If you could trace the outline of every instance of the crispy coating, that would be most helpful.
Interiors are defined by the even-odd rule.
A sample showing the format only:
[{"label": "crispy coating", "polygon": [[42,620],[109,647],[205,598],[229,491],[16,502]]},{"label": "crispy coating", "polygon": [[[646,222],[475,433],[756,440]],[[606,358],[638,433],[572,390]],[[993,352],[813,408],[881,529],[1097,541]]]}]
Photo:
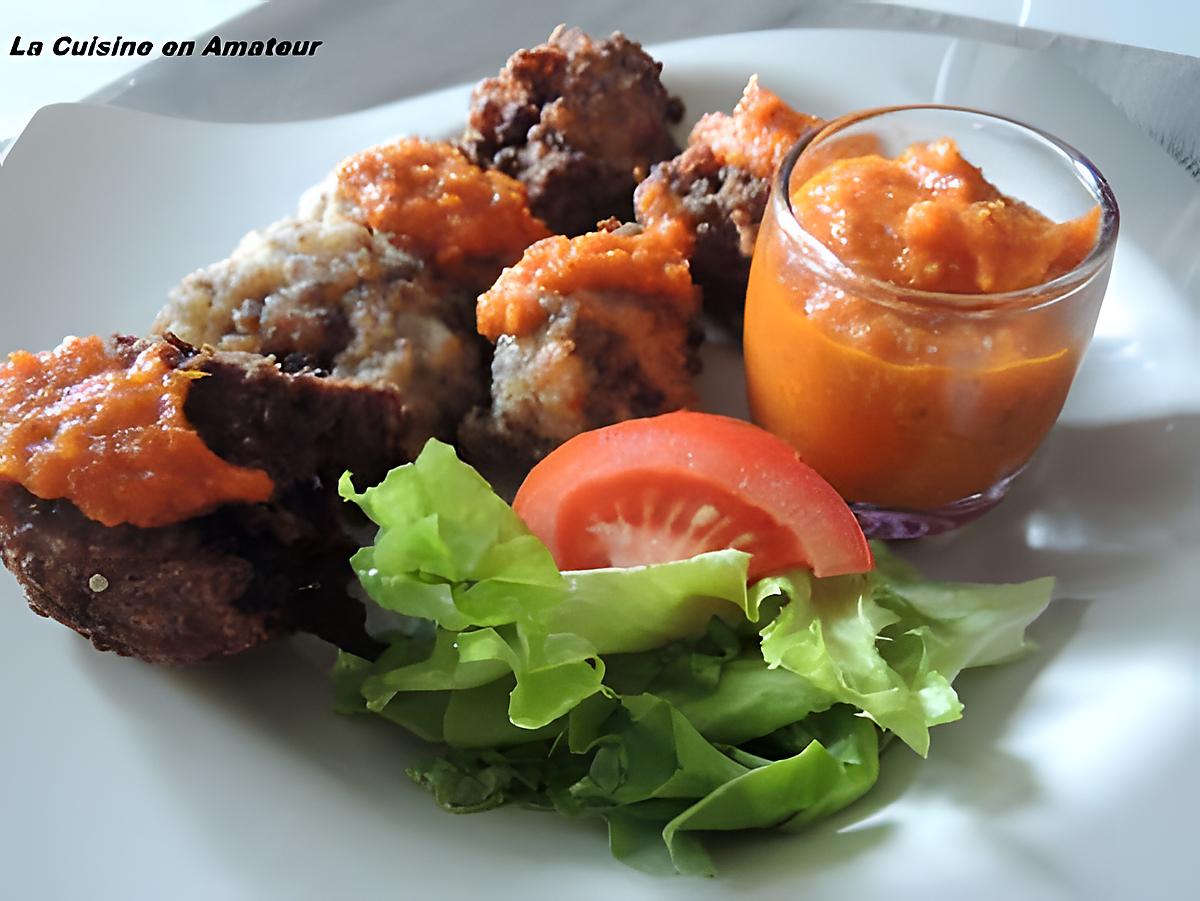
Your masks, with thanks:
[{"label": "crispy coating", "polygon": [[[571,239],[555,238],[529,249],[526,260],[507,272],[493,290],[490,304],[527,309],[532,297],[538,315],[513,318],[480,312],[486,322],[521,324],[497,334],[492,369],[492,406],[469,419],[460,436],[469,454],[484,461],[500,456],[528,465],[579,432],[631,418],[654,415],[695,404],[693,377],[699,370],[698,302],[681,257],[673,247],[631,225],[614,234],[592,233]],[[636,252],[642,265],[678,273],[669,280],[630,281],[625,275]],[[582,265],[566,278],[544,259],[546,253],[572,259],[575,266],[591,253],[597,265]],[[626,254],[614,254],[614,242],[628,245]]]},{"label": "crispy coating", "polygon": [[469,311],[472,297],[427,277],[419,261],[394,247],[385,237],[353,222],[286,219],[245,237],[230,257],[189,275],[171,293],[152,330],[157,334],[172,333],[191,344],[275,356],[287,371],[313,370],[363,384],[393,388],[402,394],[406,411],[405,453],[414,457],[429,436],[452,437],[463,414],[485,394],[482,346],[473,330]]},{"label": "crispy coating", "polygon": [[701,288],[706,312],[730,330],[740,334],[750,261],[770,190],[770,177],[786,152],[804,132],[821,121],[792,109],[752,77],[732,115],[711,112],[702,117],[691,133],[688,147],[674,159],[658,164],[637,189],[635,203],[638,222],[649,229],[673,227],[685,236],[682,242],[695,281]]},{"label": "crispy coating", "polygon": [[668,128],[682,118],[683,104],[669,96],[660,79],[661,65],[619,32],[600,42],[576,28],[557,27],[545,44],[515,53],[498,76],[481,81],[473,91],[467,129],[462,142],[469,156],[481,165],[508,173],[525,184],[533,211],[557,233],[577,236],[605,218],[632,219],[632,191],[654,163],[674,155],[679,150]]}]

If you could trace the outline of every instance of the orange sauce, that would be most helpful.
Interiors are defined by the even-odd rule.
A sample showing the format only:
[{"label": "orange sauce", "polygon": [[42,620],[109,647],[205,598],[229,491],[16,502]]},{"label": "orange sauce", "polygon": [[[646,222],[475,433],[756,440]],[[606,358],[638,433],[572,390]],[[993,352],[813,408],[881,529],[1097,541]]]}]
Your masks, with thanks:
[{"label": "orange sauce", "polygon": [[679,196],[670,190],[665,177],[651,176],[640,184],[635,194],[635,201],[638,221],[649,231],[662,235],[664,241],[674,245],[682,256],[690,257],[694,249],[695,239],[694,225]]},{"label": "orange sauce", "polygon": [[702,144],[710,147],[719,163],[744,169],[761,178],[769,179],[790,149],[805,131],[822,124],[820,119],[794,110],[771,91],[759,85],[757,76],[752,76],[732,114],[710,113],[702,117],[689,136],[689,145]]},{"label": "orange sauce", "polygon": [[53,351],[39,353],[15,352],[0,369],[0,478],[16,481],[38,498],[71,500],[87,517],[109,526],[125,523],[143,527],[164,526],[206,513],[225,503],[267,501],[273,492],[273,484],[266,472],[231,465],[212,452],[186,420],[183,407],[190,383],[204,374],[177,370],[163,357],[168,348],[158,343],[141,352],[131,366],[114,354],[101,338],[68,338]]},{"label": "orange sauce", "polygon": [[363,213],[365,225],[389,234],[394,244],[432,261],[440,269],[451,272],[481,258],[495,261],[498,266],[514,263],[529,244],[550,234],[544,224],[530,213],[524,185],[501,172],[479,169],[449,143],[407,138],[363,151],[345,160],[336,171],[340,188]]},{"label": "orange sauce", "polygon": [[[759,85],[757,76],[752,76],[731,116],[718,112],[704,115],[692,130],[684,157],[707,152],[719,167],[730,166],[744,169],[763,179],[770,178],[788,151],[804,132],[821,124],[823,120],[794,110],[771,91]],[[684,256],[691,256],[695,240],[695,224],[680,197],[671,190],[665,176],[656,172],[640,184],[634,196],[638,220],[649,230],[662,232],[664,239],[675,244]]]},{"label": "orange sauce", "polygon": [[[1019,314],[974,317],[939,309],[894,308],[860,297],[803,266],[764,231],[754,258],[748,294],[745,334],[747,376],[754,419],[788,440],[846,499],[895,508],[933,509],[980,492],[1021,468],[1053,425],[1067,394],[1083,347],[1051,315]],[[1099,209],[1061,225],[999,192],[945,140],[913,147],[895,161],[869,156],[834,161],[792,191],[793,208],[800,223],[857,273],[905,287],[970,295],[1033,287],[1076,267],[1097,241]]]},{"label": "orange sauce", "polygon": [[547,320],[548,312],[539,302],[544,293],[570,294],[580,291],[601,292],[610,291],[636,293],[661,303],[685,318],[696,314],[699,301],[685,260],[671,235],[652,230],[630,235],[601,230],[572,238],[553,236],[531,245],[517,264],[505,270],[492,288],[479,297],[477,307],[477,330],[494,342],[501,335],[524,336],[536,330]]},{"label": "orange sauce", "polygon": [[1099,222],[1099,207],[1074,220],[1057,224],[1031,207],[1005,196],[959,153],[954,140],[946,139],[912,146],[895,160],[876,155],[835,160],[792,192],[793,209],[800,224],[857,273],[918,290],[954,293],[998,293],[1031,287],[1068,272],[1081,262],[1095,244]]}]

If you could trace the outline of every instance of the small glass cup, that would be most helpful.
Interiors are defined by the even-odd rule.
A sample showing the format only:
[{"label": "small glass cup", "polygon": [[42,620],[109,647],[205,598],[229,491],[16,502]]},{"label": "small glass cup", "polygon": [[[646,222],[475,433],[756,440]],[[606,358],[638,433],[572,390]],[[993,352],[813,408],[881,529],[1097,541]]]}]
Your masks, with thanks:
[{"label": "small glass cup", "polygon": [[[1080,152],[1044,132],[1014,120],[969,109],[911,105],[850,114],[802,137],[780,166],[758,237],[747,297],[744,346],[750,407],[754,420],[784,438],[850,502],[868,535],[910,539],[955,528],[996,505],[1055,423],[1094,328],[1109,276],[1119,222],[1118,205],[1106,180]],[[871,152],[894,158],[913,143],[954,138],[964,156],[1007,196],[1017,198],[1059,222],[1100,207],[1099,238],[1089,254],[1072,270],[1043,284],[1003,294],[949,294],[906,288],[853,270],[801,226],[792,209],[791,190],[835,159]]]}]

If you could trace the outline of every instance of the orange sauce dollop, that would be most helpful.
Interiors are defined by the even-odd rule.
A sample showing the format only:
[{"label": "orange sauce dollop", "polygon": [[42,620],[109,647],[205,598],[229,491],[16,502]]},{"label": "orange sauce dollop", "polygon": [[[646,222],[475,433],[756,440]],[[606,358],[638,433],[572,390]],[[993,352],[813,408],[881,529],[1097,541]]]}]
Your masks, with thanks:
[{"label": "orange sauce dollop", "polygon": [[406,138],[366,150],[345,160],[336,171],[340,188],[362,212],[366,225],[390,235],[393,244],[432,261],[439,268],[452,273],[479,259],[494,261],[497,267],[515,262],[528,245],[550,234],[544,224],[530,213],[524,185],[501,172],[480,169],[449,143]]},{"label": "orange sauce dollop", "polygon": [[683,255],[690,256],[694,248],[694,226],[680,198],[672,192],[665,178],[653,174],[639,185],[635,193],[635,205],[638,220],[649,230],[658,232],[667,236]]},{"label": "orange sauce dollop", "polygon": [[984,178],[981,170],[964,159],[951,139],[913,145],[895,160],[873,155],[836,160],[792,192],[793,209],[800,224],[858,274],[925,291],[972,294],[1006,292],[1034,286],[1068,272],[1081,262],[1095,244],[1099,222],[1098,206],[1079,218],[1058,224],[1027,205],[1006,196]]},{"label": "orange sauce dollop", "polygon": [[[748,294],[745,335],[748,388],[754,419],[783,437],[847,499],[895,508],[933,509],[980,492],[1020,469],[1043,439],[1061,410],[1087,337],[1055,308],[973,319],[943,308],[890,308],[804,266],[778,236],[763,232],[754,258]],[[907,288],[973,295],[1031,288],[1075,268],[1096,244],[1100,209],[1060,224],[1000,192],[960,155],[952,140],[915,145],[895,160],[872,155],[818,162],[819,169],[791,192],[797,221],[857,273]]]},{"label": "orange sauce dollop", "polygon": [[759,85],[757,76],[752,76],[732,114],[712,113],[704,115],[694,127],[689,137],[689,144],[707,144],[720,164],[745,169],[760,178],[769,179],[778,167],[789,150],[805,131],[822,124],[819,118],[794,110],[773,92]]},{"label": "orange sauce dollop", "polygon": [[212,452],[186,420],[183,406],[191,382],[203,373],[177,370],[164,357],[168,347],[160,343],[143,350],[129,366],[98,337],[68,338],[53,351],[39,353],[15,352],[0,369],[0,478],[16,481],[38,498],[70,500],[88,517],[109,527],[124,523],[142,527],[166,526],[213,510],[224,503],[267,501],[273,492],[273,482],[266,472],[231,465]]},{"label": "orange sauce dollop", "polygon": [[[745,169],[763,180],[771,177],[788,151],[804,132],[823,123],[820,119],[794,110],[773,92],[761,86],[756,76],[752,76],[731,116],[718,112],[705,114],[693,128],[683,159],[708,152],[719,167],[730,166]],[[686,257],[692,254],[695,238],[695,224],[679,197],[670,188],[664,175],[656,172],[640,184],[635,193],[636,218],[649,229],[662,232],[665,240],[674,243]]]},{"label": "orange sauce dollop", "polygon": [[518,263],[504,271],[493,287],[479,297],[476,310],[478,331],[493,341],[506,334],[518,337],[533,332],[547,320],[548,312],[540,300],[545,293],[570,294],[580,291],[600,292],[611,291],[634,293],[656,300],[686,319],[698,310],[698,299],[687,264],[675,242],[656,230],[627,234],[599,230],[569,239],[558,235],[539,241],[528,249]]}]

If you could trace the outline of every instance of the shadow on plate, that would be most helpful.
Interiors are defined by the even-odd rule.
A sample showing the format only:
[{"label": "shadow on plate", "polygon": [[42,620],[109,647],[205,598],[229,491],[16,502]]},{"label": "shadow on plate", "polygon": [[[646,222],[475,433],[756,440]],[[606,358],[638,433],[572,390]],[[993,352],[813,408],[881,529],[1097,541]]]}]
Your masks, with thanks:
[{"label": "shadow on plate", "polygon": [[[87,670],[92,683],[116,699],[136,698],[139,703],[122,705],[149,739],[161,740],[172,754],[176,753],[178,718],[171,715],[177,705],[200,704],[225,726],[231,738],[241,731],[268,738],[291,755],[305,759],[350,790],[369,796],[378,794],[382,776],[394,775],[396,784],[409,785],[402,762],[417,759],[420,742],[398,728],[372,728],[375,718],[339,716],[332,711],[331,685],[328,674],[334,653],[317,640],[307,636],[279,641],[231,659],[190,667],[156,667],[130,660],[114,660],[110,654],[99,655],[80,642],[80,662]],[[385,773],[369,771],[355,764],[368,755],[378,760],[389,753],[398,764]]]},{"label": "shadow on plate", "polygon": [[722,871],[755,885],[776,879],[781,858],[792,873],[836,866],[885,843],[897,825],[886,818],[886,809],[906,793],[941,796],[986,815],[999,815],[1035,801],[1040,791],[1033,769],[1022,759],[999,747],[1033,682],[1079,631],[1089,606],[1089,589],[1131,586],[1172,553],[1192,547],[1200,527],[1200,416],[1175,417],[1092,427],[1058,426],[1000,508],[977,522],[950,534],[895,547],[930,576],[968,581],[1017,581],[1049,574],[1059,576],[1056,600],[1029,632],[1038,647],[1024,659],[1001,666],[968,671],[955,683],[966,707],[965,720],[934,729],[930,766],[895,741],[882,754],[880,780],[868,795],[844,811],[799,835],[760,833],[730,837],[721,842],[718,863]]},{"label": "shadow on plate", "polygon": [[1015,484],[1008,497],[994,512],[957,531],[919,542],[896,545],[901,553],[933,577],[976,581],[1017,581],[1049,574],[1059,577],[1059,593],[1087,596],[1090,588],[1134,585],[1146,571],[1174,553],[1193,547],[1200,528],[1200,416],[1185,415],[1092,427],[1058,426]]},{"label": "shadow on plate", "polygon": [[846,809],[798,834],[764,832],[729,835],[715,843],[719,870],[752,884],[767,884],[778,878],[782,860],[790,873],[801,874],[810,869],[826,869],[855,858],[886,842],[898,825],[887,817],[886,810],[906,793],[916,790],[923,796],[953,797],[954,803],[974,809],[987,816],[1016,809],[1036,799],[1040,790],[1032,770],[1024,760],[997,747],[1032,683],[1074,635],[1081,622],[1088,602],[1059,598],[1030,632],[1038,647],[1024,659],[1000,666],[967,671],[955,683],[966,708],[965,720],[934,728],[929,761],[924,761],[895,739],[881,753],[879,781],[867,795]]},{"label": "shadow on plate", "polygon": [[[604,824],[590,821],[570,830],[564,842],[559,819],[512,807],[468,817],[452,817],[438,809],[429,793],[411,781],[404,771],[435,750],[399,727],[374,716],[342,716],[333,712],[329,673],[334,654],[315,638],[303,636],[277,642],[236,658],[188,668],[160,668],[95,652],[85,641],[77,642],[80,666],[91,684],[112,698],[112,706],[136,736],[159,785],[176,794],[224,865],[257,880],[269,866],[259,839],[247,840],[246,825],[234,822],[233,810],[245,807],[252,822],[277,818],[276,808],[296,820],[280,827],[279,845],[283,833],[334,829],[340,814],[315,807],[330,797],[324,785],[334,784],[336,798],[346,795],[353,820],[359,858],[391,859],[396,844],[418,827],[427,836],[444,836],[445,847],[487,845],[494,855],[530,863],[543,859],[545,843],[555,840],[572,858],[606,863]],[[348,857],[335,865],[353,868],[356,857]],[[253,763],[226,765],[241,755]],[[301,780],[294,793],[286,787]]]}]

